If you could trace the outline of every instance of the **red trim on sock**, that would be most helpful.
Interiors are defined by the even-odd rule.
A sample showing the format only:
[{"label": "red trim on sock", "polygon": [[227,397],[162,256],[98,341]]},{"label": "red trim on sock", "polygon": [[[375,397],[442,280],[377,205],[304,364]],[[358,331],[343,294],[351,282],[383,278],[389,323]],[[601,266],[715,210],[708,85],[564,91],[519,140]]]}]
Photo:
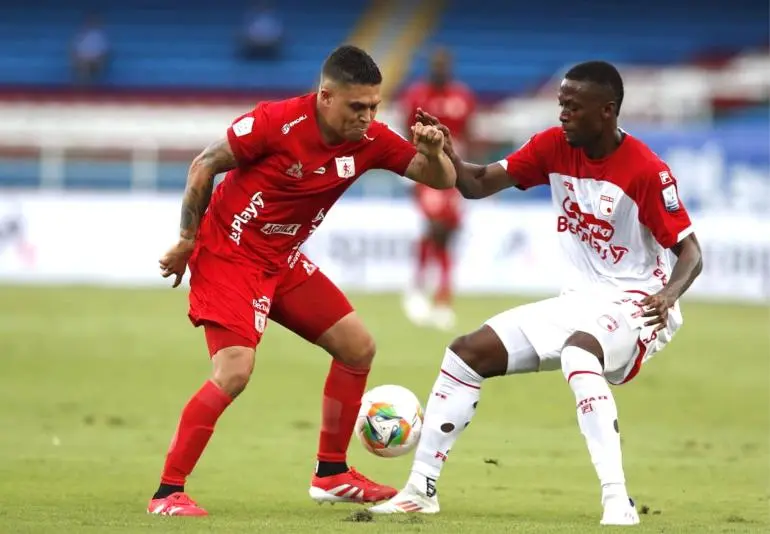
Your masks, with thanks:
[{"label": "red trim on sock", "polygon": [[467,387],[475,389],[480,390],[480,386],[473,385],[465,382],[457,378],[443,369],[440,369],[440,372],[455,381]]},{"label": "red trim on sock", "polygon": [[573,376],[581,374],[589,374],[599,376],[603,378],[605,377],[600,373],[599,373],[592,371],[575,371],[571,373],[570,374],[567,379],[568,383],[569,383]]}]

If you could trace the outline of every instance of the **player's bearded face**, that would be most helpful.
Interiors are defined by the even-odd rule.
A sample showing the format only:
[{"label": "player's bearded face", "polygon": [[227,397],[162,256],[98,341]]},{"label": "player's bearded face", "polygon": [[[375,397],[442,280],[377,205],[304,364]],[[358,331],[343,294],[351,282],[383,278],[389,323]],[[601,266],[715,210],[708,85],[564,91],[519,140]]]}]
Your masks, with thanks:
[{"label": "player's bearded face", "polygon": [[347,141],[357,141],[363,138],[376,115],[378,107],[381,101],[379,85],[367,85],[337,85],[329,90],[327,94],[322,94],[322,102],[326,108],[326,119],[329,124],[341,138]]}]

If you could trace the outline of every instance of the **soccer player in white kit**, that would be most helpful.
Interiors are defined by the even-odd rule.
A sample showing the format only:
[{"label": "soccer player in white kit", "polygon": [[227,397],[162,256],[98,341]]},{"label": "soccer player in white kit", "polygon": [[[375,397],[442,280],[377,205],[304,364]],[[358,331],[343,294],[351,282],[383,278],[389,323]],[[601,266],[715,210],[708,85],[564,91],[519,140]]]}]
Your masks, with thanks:
[{"label": "soccer player in white kit", "polygon": [[[511,186],[523,189],[549,184],[555,213],[554,225],[567,260],[565,286],[560,296],[514,308],[491,318],[479,330],[455,339],[446,350],[441,369],[427,404],[422,434],[407,484],[394,498],[369,510],[376,513],[439,512],[436,483],[451,448],[474,414],[484,379],[497,376],[560,369],[576,398],[578,423],[602,487],[603,525],[637,525],[640,519],[626,489],[616,406],[609,384],[620,385],[635,377],[645,361],[663,348],[683,323],[678,300],[702,270],[701,250],[687,213],[677,193],[677,182],[668,166],[642,142],[618,128],[617,119],[623,97],[623,83],[617,69],[609,63],[595,61],[575,65],[565,76],[558,93],[561,126],[537,133],[524,146],[501,161],[484,166],[464,162],[445,144],[458,172],[457,186],[466,198],[484,198]],[[418,111],[418,121],[436,125],[435,117]],[[676,256],[673,266],[668,251]]]}]

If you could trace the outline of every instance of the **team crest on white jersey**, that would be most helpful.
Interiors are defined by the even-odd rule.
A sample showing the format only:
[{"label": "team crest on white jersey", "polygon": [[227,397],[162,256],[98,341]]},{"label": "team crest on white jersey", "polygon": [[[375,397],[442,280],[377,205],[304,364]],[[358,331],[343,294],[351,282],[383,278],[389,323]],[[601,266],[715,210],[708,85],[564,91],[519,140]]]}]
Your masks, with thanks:
[{"label": "team crest on white jersey", "polygon": [[606,195],[601,195],[600,197],[599,212],[604,216],[611,216],[614,212],[614,198]]},{"label": "team crest on white jersey", "polygon": [[353,156],[344,156],[335,158],[338,176],[341,178],[345,179],[353,177],[355,174],[355,162]]}]

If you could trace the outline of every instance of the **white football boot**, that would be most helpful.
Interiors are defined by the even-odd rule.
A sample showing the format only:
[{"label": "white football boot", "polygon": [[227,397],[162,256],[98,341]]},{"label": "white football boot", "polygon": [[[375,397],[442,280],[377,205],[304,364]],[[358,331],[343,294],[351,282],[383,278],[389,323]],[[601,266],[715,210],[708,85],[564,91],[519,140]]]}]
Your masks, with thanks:
[{"label": "white football boot", "polygon": [[370,512],[377,514],[421,513],[426,514],[437,514],[440,510],[435,485],[435,480],[424,477],[426,490],[421,490],[414,484],[410,481],[396,496],[385,502],[369,508]]},{"label": "white football boot", "polygon": [[600,525],[623,526],[639,525],[640,519],[632,499],[625,497],[609,497],[604,504],[604,510]]}]

